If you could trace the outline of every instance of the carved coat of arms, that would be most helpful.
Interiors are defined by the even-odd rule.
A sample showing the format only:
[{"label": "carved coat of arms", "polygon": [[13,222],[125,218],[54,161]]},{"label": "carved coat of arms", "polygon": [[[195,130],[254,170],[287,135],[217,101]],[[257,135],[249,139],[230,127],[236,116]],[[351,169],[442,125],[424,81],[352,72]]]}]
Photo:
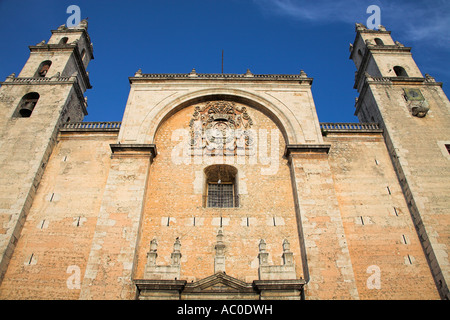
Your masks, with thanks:
[{"label": "carved coat of arms", "polygon": [[190,145],[195,149],[201,149],[206,148],[210,151],[215,150],[227,150],[233,152],[237,148],[244,148],[253,145],[253,135],[251,129],[253,122],[247,111],[246,106],[236,106],[235,102],[227,101],[211,101],[201,106],[196,106],[192,117],[189,124],[190,128]]}]

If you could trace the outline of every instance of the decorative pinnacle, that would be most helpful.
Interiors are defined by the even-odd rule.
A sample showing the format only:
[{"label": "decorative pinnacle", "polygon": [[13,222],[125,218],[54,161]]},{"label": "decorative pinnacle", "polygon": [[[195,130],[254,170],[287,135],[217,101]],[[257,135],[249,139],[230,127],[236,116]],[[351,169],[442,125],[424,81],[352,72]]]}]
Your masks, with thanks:
[{"label": "decorative pinnacle", "polygon": [[181,244],[179,238],[177,237],[174,244],[174,253],[179,253],[181,248]]},{"label": "decorative pinnacle", "polygon": [[152,241],[151,239],[150,246],[150,252],[156,252],[157,250],[157,241],[155,237]]},{"label": "decorative pinnacle", "polygon": [[290,244],[288,240],[286,239],[284,239],[283,244],[283,251],[285,252],[289,252],[290,250]]},{"label": "decorative pinnacle", "polygon": [[259,245],[259,251],[262,252],[266,252],[266,243],[263,238],[262,240],[261,238]]},{"label": "decorative pinnacle", "polygon": [[197,77],[198,76],[194,67],[189,74],[189,77]]}]

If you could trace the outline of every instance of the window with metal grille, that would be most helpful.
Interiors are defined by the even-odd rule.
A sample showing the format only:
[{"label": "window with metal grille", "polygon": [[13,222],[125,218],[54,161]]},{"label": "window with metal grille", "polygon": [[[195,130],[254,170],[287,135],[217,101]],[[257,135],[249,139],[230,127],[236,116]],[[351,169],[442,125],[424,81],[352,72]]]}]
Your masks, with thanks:
[{"label": "window with metal grille", "polygon": [[207,206],[214,208],[230,208],[235,206],[234,197],[234,188],[233,184],[217,184],[209,183],[208,185]]}]

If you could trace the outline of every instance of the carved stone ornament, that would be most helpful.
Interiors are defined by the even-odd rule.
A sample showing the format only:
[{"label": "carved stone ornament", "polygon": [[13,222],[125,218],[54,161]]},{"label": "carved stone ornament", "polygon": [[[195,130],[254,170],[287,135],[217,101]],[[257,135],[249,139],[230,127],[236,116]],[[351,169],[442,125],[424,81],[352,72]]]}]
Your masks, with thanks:
[{"label": "carved stone ornament", "polygon": [[417,117],[422,118],[426,116],[429,110],[429,106],[427,102],[419,89],[413,88],[405,88],[404,91],[404,95],[407,101],[408,107],[410,110],[413,116]]},{"label": "carved stone ornament", "polygon": [[252,145],[254,141],[253,134],[250,129],[253,124],[253,122],[247,111],[245,106],[236,106],[235,102],[225,101],[212,101],[200,106],[196,106],[189,124],[190,128],[190,145],[195,149],[201,149],[206,148],[210,151],[215,149],[221,150],[226,149],[233,152],[236,148],[244,148]]}]

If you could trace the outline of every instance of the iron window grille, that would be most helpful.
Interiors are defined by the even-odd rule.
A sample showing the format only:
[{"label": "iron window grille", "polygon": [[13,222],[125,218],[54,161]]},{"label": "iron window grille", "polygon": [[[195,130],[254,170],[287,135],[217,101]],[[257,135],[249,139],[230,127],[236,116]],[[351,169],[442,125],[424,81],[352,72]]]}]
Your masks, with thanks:
[{"label": "iron window grille", "polygon": [[230,208],[235,207],[236,202],[234,192],[234,185],[230,183],[223,183],[219,184],[213,183],[209,183],[208,186],[207,203],[207,207],[214,208]]}]

